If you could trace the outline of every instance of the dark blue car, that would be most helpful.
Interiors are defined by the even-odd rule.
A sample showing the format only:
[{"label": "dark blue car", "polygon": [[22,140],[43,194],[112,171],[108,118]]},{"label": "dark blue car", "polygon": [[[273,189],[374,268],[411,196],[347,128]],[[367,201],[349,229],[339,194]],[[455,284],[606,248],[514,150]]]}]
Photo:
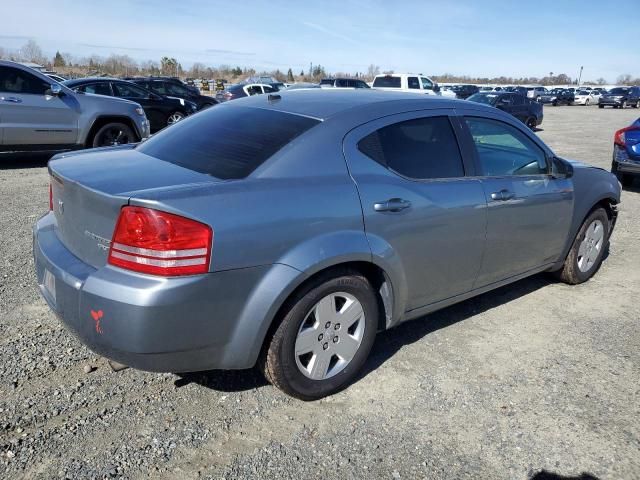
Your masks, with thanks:
[{"label": "dark blue car", "polygon": [[612,172],[616,175],[623,186],[630,186],[633,182],[634,177],[640,176],[640,118],[627,127],[617,131],[614,136],[614,145],[612,165]]}]

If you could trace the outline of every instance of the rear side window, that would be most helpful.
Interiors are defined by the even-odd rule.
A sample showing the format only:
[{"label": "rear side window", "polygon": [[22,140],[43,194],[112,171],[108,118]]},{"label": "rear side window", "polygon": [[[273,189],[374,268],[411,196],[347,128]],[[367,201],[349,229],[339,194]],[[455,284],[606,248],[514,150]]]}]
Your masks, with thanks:
[{"label": "rear side window", "polygon": [[420,84],[417,77],[408,77],[408,88],[411,89],[420,89]]},{"label": "rear side window", "polygon": [[387,76],[383,77],[376,77],[373,84],[373,87],[386,88],[401,88],[401,77]]},{"label": "rear side window", "polygon": [[99,83],[94,83],[80,86],[76,90],[86,93],[110,96],[112,95],[112,93],[108,82],[101,82]]},{"label": "rear side window", "polygon": [[456,138],[447,116],[414,119],[393,124],[382,128],[363,138],[358,144],[358,149],[364,154],[386,167],[406,177],[414,179],[431,179],[460,177],[464,176],[463,164]]},{"label": "rear side window", "polygon": [[316,119],[265,109],[225,106],[219,106],[204,111],[195,116],[190,117],[155,135],[137,147],[137,151],[158,159],[195,171],[226,180],[244,178],[288,143],[320,122]]}]

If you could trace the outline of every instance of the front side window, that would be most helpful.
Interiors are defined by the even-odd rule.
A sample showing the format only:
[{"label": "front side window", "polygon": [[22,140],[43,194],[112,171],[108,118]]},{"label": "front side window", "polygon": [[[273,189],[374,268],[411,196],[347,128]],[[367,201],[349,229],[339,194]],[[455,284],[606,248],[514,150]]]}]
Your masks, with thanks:
[{"label": "front side window", "polygon": [[544,151],[539,147],[521,131],[514,127],[505,123],[488,119],[475,117],[467,117],[466,121],[476,148],[481,170],[483,176],[541,175],[548,172]]},{"label": "front side window", "polygon": [[247,94],[250,95],[254,95],[261,94],[263,93],[261,87],[257,85],[253,85],[246,88]]},{"label": "front side window", "polygon": [[18,94],[27,94],[44,95],[49,88],[50,90],[50,84],[36,76],[16,68],[4,66],[0,66],[0,91]]},{"label": "front side window", "polygon": [[408,77],[408,88],[411,89],[420,89],[420,85],[417,77]]},{"label": "front side window", "polygon": [[149,97],[146,91],[138,87],[132,85],[128,85],[123,83],[112,83],[115,95],[119,97],[133,98],[137,98],[144,99]]},{"label": "front side window", "polygon": [[425,89],[433,89],[433,84],[431,81],[424,77],[421,77],[420,79],[422,84],[422,88]]},{"label": "front side window", "polygon": [[185,97],[189,96],[189,92],[187,88],[173,83],[167,82],[165,82],[165,88],[168,93],[166,94],[181,97]]},{"label": "front side window", "polygon": [[414,119],[393,124],[382,128],[368,135],[359,141],[358,148],[362,153],[379,163],[403,176],[418,180],[444,178],[452,178],[464,176],[463,164],[456,137],[447,116]]}]

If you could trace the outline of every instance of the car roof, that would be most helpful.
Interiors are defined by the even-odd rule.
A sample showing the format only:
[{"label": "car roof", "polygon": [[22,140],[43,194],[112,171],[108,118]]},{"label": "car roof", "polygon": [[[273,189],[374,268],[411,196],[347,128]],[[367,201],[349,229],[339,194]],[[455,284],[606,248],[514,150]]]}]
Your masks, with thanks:
[{"label": "car roof", "polygon": [[463,104],[468,106],[468,102],[462,100],[446,99],[439,96],[399,92],[392,92],[369,89],[299,89],[290,91],[284,90],[274,94],[247,97],[230,103],[238,106],[263,108],[315,118],[320,120],[324,120],[348,110],[366,109],[373,106],[387,107],[390,113],[402,109],[421,109],[454,108]]},{"label": "car roof", "polygon": [[131,83],[130,81],[117,78],[107,77],[85,77],[81,78],[66,80],[65,84],[67,85],[83,83],[87,82],[106,81],[115,81]]}]

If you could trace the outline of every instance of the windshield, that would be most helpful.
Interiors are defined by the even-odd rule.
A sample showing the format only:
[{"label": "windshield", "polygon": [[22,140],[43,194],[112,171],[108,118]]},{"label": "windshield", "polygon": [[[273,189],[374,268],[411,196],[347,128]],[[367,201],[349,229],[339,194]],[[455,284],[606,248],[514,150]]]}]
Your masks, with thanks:
[{"label": "windshield", "polygon": [[497,101],[498,95],[484,94],[476,93],[468,98],[469,101],[490,105],[495,105],[496,101]]},{"label": "windshield", "polygon": [[609,93],[613,95],[622,95],[626,94],[629,90],[628,88],[612,88]]}]

